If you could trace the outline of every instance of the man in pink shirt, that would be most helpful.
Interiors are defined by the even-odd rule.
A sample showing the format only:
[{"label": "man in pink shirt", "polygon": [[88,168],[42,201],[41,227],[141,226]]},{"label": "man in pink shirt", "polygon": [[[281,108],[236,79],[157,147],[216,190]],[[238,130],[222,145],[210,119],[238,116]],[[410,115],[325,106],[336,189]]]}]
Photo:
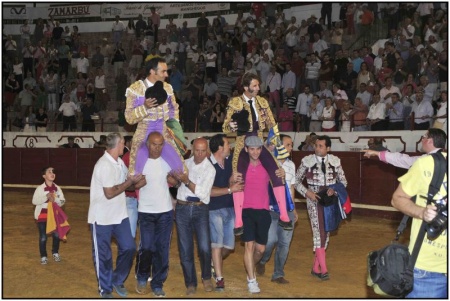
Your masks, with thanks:
[{"label": "man in pink shirt", "polygon": [[[260,289],[256,280],[255,268],[255,264],[260,261],[264,253],[268,238],[268,233],[271,222],[271,217],[269,211],[269,200],[268,187],[270,180],[268,173],[259,160],[262,150],[263,142],[258,136],[250,136],[245,139],[245,150],[248,154],[250,163],[247,171],[244,192],[244,198],[242,216],[244,231],[241,237],[245,244],[244,257],[244,265],[247,272],[248,289],[250,293],[259,293]],[[276,172],[278,177],[284,177],[285,174],[283,168],[279,168]]]}]

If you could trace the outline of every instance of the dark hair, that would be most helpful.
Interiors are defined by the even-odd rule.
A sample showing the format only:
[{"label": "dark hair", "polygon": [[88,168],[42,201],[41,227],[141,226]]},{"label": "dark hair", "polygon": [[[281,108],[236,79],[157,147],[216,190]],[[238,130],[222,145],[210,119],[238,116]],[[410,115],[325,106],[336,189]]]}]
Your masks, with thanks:
[{"label": "dark hair", "polygon": [[242,80],[242,86],[245,87],[249,87],[251,81],[255,79],[261,82],[260,77],[252,73],[248,72],[247,73],[243,75]]},{"label": "dark hair", "polygon": [[53,168],[51,166],[47,166],[41,169],[41,174],[42,176],[46,174],[46,172],[49,168]]},{"label": "dark hair", "polygon": [[280,138],[281,142],[282,142],[284,138],[291,138],[292,140],[292,137],[286,134],[280,134]]},{"label": "dark hair", "polygon": [[316,140],[324,141],[323,140],[325,141],[325,146],[327,147],[331,147],[331,140],[329,136],[327,135],[320,135],[322,136],[318,136],[317,135]]},{"label": "dark hair", "polygon": [[131,135],[128,135],[124,136],[124,139],[125,143],[133,141],[132,140],[133,136]]},{"label": "dark hair", "polygon": [[73,140],[74,142],[75,138],[76,137],[70,136],[66,138],[69,140],[67,141],[69,141]]},{"label": "dark hair", "polygon": [[150,59],[145,66],[146,75],[147,75],[151,72],[149,71],[152,70],[156,71],[159,63],[166,63],[166,60],[163,58],[159,57],[155,57],[151,59]]},{"label": "dark hair", "polygon": [[373,140],[373,144],[376,145],[382,145],[383,141],[383,138],[379,137],[374,137]]},{"label": "dark hair", "polygon": [[209,139],[209,146],[211,153],[216,153],[218,150],[220,146],[224,147],[224,138],[226,138],[226,135],[221,133],[222,134],[217,134],[213,136]]},{"label": "dark hair", "polygon": [[429,129],[428,130],[428,137],[432,139],[433,141],[434,146],[437,148],[445,148],[446,144],[447,137],[446,133],[442,130],[437,128],[431,128]]}]

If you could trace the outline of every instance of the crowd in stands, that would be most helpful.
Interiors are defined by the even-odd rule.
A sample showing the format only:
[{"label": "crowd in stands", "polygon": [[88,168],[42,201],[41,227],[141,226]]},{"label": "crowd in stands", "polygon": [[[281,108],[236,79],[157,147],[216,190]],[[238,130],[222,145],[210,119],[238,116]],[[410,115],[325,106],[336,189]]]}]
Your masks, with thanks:
[{"label": "crowd in stands", "polygon": [[[113,90],[105,90],[108,77],[113,79],[117,102],[125,102],[125,88],[136,80],[144,77],[144,63],[155,56],[164,57],[170,70],[168,81],[172,84],[180,106],[180,120],[185,132],[221,131],[228,99],[242,93],[241,78],[246,71],[258,74],[261,79],[260,93],[268,99],[282,131],[337,131],[402,130],[427,129],[433,126],[446,129],[447,111],[448,51],[447,9],[444,3],[344,3],[340,4],[339,21],[331,23],[331,3],[322,3],[321,16],[310,15],[307,19],[299,20],[294,16],[286,20],[282,7],[272,3],[252,3],[250,11],[238,13],[234,23],[228,24],[220,12],[213,18],[207,18],[204,13],[197,19],[196,28],[188,28],[185,20],[179,28],[171,18],[165,29],[160,28],[160,17],[153,7],[152,16],[145,20],[140,14],[136,20],[122,21],[119,15],[111,25],[112,36],[98,41],[86,41],[76,25],[70,28],[53,19],[38,19],[33,33],[26,19],[22,25],[19,44],[10,36],[3,35],[3,75],[4,87],[3,110],[21,112],[14,123],[28,129],[38,124],[29,115],[44,109],[49,122],[60,116],[64,119],[77,117],[86,131],[92,130],[92,116],[107,109]],[[372,44],[351,50],[343,48],[344,39],[356,39],[361,35]],[[387,21],[388,36],[377,37],[372,29],[375,23]],[[88,42],[95,51],[89,54]],[[66,97],[73,105],[64,105]]]}]

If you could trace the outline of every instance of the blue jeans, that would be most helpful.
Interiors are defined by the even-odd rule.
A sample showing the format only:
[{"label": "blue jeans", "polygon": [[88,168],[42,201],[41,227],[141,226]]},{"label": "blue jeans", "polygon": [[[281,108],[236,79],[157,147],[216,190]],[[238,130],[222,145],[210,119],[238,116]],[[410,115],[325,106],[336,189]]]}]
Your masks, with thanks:
[{"label": "blue jeans", "polygon": [[150,270],[151,268],[152,279],[151,284],[152,290],[163,287],[163,284],[167,278],[169,266],[169,255],[173,221],[173,210],[162,213],[138,213],[139,219],[140,240],[136,270],[137,280],[145,283],[150,276]]},{"label": "blue jeans", "polygon": [[233,206],[228,208],[223,208],[209,211],[209,223],[211,239],[211,248],[221,248],[223,247],[227,249],[233,250],[235,245],[234,226],[235,215]]},{"label": "blue jeans", "polygon": [[132,197],[126,197],[126,202],[131,231],[133,238],[135,238],[138,218],[138,202],[136,198]]},{"label": "blue jeans", "polygon": [[370,128],[366,125],[360,125],[358,126],[354,126],[353,131],[368,131],[369,129]]},{"label": "blue jeans", "polygon": [[[133,264],[133,258],[136,251],[135,242],[130,232],[129,218],[124,218],[120,224],[106,225],[90,224],[90,228],[92,233],[92,253],[96,272],[99,284],[99,290],[100,294],[111,293],[113,284],[122,286],[127,278]],[[111,247],[111,240],[112,236],[116,239],[118,247],[118,252],[116,260],[116,267],[113,271],[113,263]]]},{"label": "blue jeans", "polygon": [[[289,249],[293,234],[293,230],[289,231],[284,230],[281,226],[278,225],[279,218],[279,214],[270,210],[271,219],[272,219],[270,227],[268,236],[268,240],[265,251],[261,260],[259,264],[264,264],[268,262],[272,253],[273,249],[276,244],[276,249],[274,257],[274,272],[271,279],[276,279],[285,276],[284,271],[284,266],[286,262],[289,251]],[[296,218],[292,210],[291,212],[288,212],[289,219],[292,221]]]},{"label": "blue jeans", "polygon": [[406,296],[406,298],[448,298],[448,288],[447,290],[448,282],[448,278],[446,274],[425,271],[420,269],[414,268],[414,282],[413,291]]},{"label": "blue jeans", "polygon": [[[40,256],[43,257],[47,257],[46,245],[47,241],[46,226],[47,222],[38,222],[37,224],[39,232],[39,244]],[[52,254],[60,252],[59,251],[60,239],[58,234],[56,230],[55,232],[52,233],[53,240],[52,245]]]},{"label": "blue jeans", "polygon": [[196,206],[184,205],[176,204],[176,221],[177,237],[179,253],[181,263],[186,287],[191,286],[197,287],[197,280],[194,257],[194,232],[196,236],[198,245],[198,254],[200,261],[202,279],[211,279],[211,249],[209,225],[209,213],[208,206],[204,205]]}]

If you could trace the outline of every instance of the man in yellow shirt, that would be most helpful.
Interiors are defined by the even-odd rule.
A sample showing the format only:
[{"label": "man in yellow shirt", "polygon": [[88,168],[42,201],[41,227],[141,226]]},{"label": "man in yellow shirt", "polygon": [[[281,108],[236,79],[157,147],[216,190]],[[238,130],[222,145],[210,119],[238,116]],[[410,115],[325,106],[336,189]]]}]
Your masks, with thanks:
[{"label": "man in yellow shirt", "polygon": [[[418,159],[409,170],[408,173],[398,179],[400,183],[393,195],[392,200],[392,205],[397,209],[413,218],[411,230],[409,250],[412,252],[422,221],[429,223],[437,216],[437,208],[434,203],[427,205],[427,199],[420,196],[426,196],[433,176],[435,166],[433,157],[429,155]],[[414,286],[412,291],[405,298],[447,298],[448,294],[447,285],[448,281],[447,276],[447,229],[444,229],[438,237],[432,240],[426,237],[424,238],[414,269]],[[438,192],[433,199],[442,201],[447,205],[447,172]],[[432,137],[430,131],[422,137],[422,140],[438,139],[443,137]],[[416,196],[416,202],[410,201],[412,196]],[[446,158],[448,153],[442,153]]]}]

